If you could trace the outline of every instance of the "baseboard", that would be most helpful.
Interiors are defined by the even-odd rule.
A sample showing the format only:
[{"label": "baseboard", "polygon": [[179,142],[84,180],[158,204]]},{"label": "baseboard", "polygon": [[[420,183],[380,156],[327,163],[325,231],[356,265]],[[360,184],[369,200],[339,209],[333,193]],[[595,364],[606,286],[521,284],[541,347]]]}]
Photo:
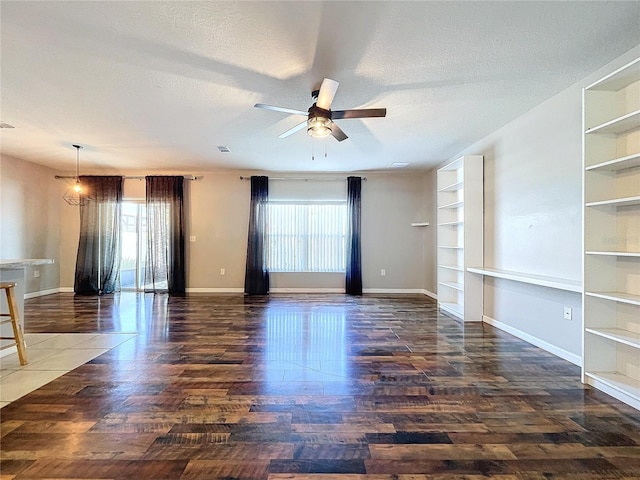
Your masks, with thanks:
[{"label": "baseboard", "polygon": [[[434,293],[425,289],[386,289],[371,288],[367,289],[363,289],[363,293],[372,294],[423,294],[437,300],[437,295]],[[271,293],[345,293],[344,288],[297,288],[277,287],[269,289]],[[186,293],[244,293],[244,288],[203,288],[198,287],[194,288],[186,288]],[[46,295],[58,293],[74,293],[73,287],[61,287],[59,288],[25,294],[25,299]]]},{"label": "baseboard", "polygon": [[53,288],[55,289],[50,289],[33,292],[27,293],[24,294],[24,299],[29,299],[47,295],[55,294],[60,292],[60,288]]},{"label": "baseboard", "polygon": [[0,358],[16,353],[17,355],[17,347],[15,346],[11,346],[13,347],[9,347],[0,351]]},{"label": "baseboard", "polygon": [[[186,293],[243,293],[245,289],[241,288],[186,288]],[[57,290],[57,292],[62,293],[74,293],[73,287],[62,287]],[[134,293],[136,291],[131,291]],[[141,291],[137,293],[142,293]]]},{"label": "baseboard", "polygon": [[363,289],[363,293],[374,294],[424,294],[424,289],[387,289],[371,288],[367,288]]},{"label": "baseboard", "polygon": [[[328,293],[339,294],[345,294],[344,288],[326,288],[304,287],[274,287],[270,289],[270,293],[319,293],[324,294]],[[422,289],[372,289],[363,289],[363,293],[370,294],[423,294],[434,297],[434,294]],[[186,288],[187,293],[193,292],[194,293],[243,293],[243,288],[228,288],[224,289],[220,288]]]},{"label": "baseboard", "polygon": [[[288,288],[281,287],[277,288],[271,288],[270,293],[333,293],[344,294],[345,292],[344,288]],[[425,290],[421,289],[389,289],[367,288],[363,288],[363,294],[425,294]]]},{"label": "baseboard", "polygon": [[493,326],[542,349],[578,366],[582,366],[582,359],[580,356],[567,351],[513,327],[485,315],[483,315],[483,322]]},{"label": "baseboard", "polygon": [[244,293],[244,288],[204,288],[196,287],[194,288],[186,288],[186,293]]},{"label": "baseboard", "polygon": [[425,289],[422,289],[422,293],[426,296],[428,296],[437,301],[437,294],[432,292]]},{"label": "baseboard", "polygon": [[278,287],[270,288],[270,293],[324,293],[345,294],[345,288],[322,288],[304,287],[300,288]]}]

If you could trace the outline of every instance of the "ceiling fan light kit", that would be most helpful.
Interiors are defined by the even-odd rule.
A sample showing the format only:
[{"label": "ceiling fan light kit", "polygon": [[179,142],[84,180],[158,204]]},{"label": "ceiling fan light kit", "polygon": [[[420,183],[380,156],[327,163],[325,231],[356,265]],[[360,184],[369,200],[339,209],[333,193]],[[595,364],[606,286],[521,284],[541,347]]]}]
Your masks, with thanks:
[{"label": "ceiling fan light kit", "polygon": [[[332,123],[331,119],[327,116],[319,115],[314,115],[313,117],[311,111],[314,107],[311,107],[309,117],[307,121],[308,126],[307,131],[308,135],[313,137],[318,138],[326,137],[332,134]],[[315,109],[320,110],[316,106]]]},{"label": "ceiling fan light kit", "polygon": [[313,137],[322,138],[331,135],[338,141],[342,141],[348,138],[344,131],[332,120],[339,119],[386,117],[386,108],[366,109],[357,109],[337,111],[332,111],[330,107],[337,90],[339,82],[331,79],[325,78],[322,83],[319,90],[312,91],[312,98],[316,101],[308,110],[308,112],[264,104],[254,104],[258,108],[297,115],[306,115],[308,119],[283,133],[277,138],[285,138],[307,126],[307,134]]}]

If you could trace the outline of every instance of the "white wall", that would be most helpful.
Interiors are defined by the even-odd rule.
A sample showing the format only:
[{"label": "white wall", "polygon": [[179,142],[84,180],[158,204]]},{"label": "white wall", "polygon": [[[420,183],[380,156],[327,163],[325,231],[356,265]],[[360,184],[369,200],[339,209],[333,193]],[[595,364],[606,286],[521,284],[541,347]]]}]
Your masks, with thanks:
[{"label": "white wall", "polygon": [[[27,268],[25,274],[26,279],[25,292],[29,293],[57,289],[59,285],[60,204],[64,191],[54,178],[55,172],[43,166],[2,155],[0,161],[0,258],[5,259],[34,258],[54,258],[54,264]],[[33,277],[35,269],[41,275],[37,278]]]},{"label": "white wall", "polygon": [[[238,174],[205,174],[203,180],[190,182],[190,220],[190,235],[196,236],[196,243],[189,243],[188,262],[187,287],[193,289],[234,289],[242,291],[244,283],[250,191],[250,182],[240,180]],[[225,276],[220,275],[220,268],[225,268]]]},{"label": "white wall", "polygon": [[[362,247],[363,289],[380,289],[423,290],[424,284],[425,227],[412,227],[410,223],[428,221],[424,198],[425,194],[424,175],[410,174],[366,174],[367,181],[362,184]],[[386,273],[385,277],[380,274],[383,268]]]},{"label": "white wall", "polygon": [[[582,123],[581,116],[582,88],[640,55],[638,47],[526,113],[517,119],[459,154],[484,154],[484,266],[574,280],[582,280]],[[500,280],[485,278],[484,299],[484,314],[504,326],[545,345],[554,352],[574,361],[581,357],[582,318],[580,294]],[[573,321],[563,320],[563,306],[573,307]]]}]

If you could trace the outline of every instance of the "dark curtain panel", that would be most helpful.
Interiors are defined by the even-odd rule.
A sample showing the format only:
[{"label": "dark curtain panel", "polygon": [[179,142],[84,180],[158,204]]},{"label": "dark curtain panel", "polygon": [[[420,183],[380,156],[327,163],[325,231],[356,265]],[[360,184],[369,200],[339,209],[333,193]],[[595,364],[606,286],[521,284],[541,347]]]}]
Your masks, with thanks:
[{"label": "dark curtain panel", "polygon": [[184,295],[186,287],[185,262],[184,196],[184,176],[146,176],[147,244],[147,250],[145,268],[144,290],[148,292],[167,293],[177,295]]},{"label": "dark curtain panel", "polygon": [[84,189],[80,195],[90,199],[80,203],[80,234],[76,264],[74,288],[75,293],[83,295],[99,295],[120,290],[119,266],[120,260],[120,233],[121,209],[123,186],[123,176],[80,176],[80,182]]},{"label": "dark curtain panel", "polygon": [[361,177],[347,177],[347,199],[348,219],[347,242],[346,290],[346,293],[353,295],[362,295],[361,249]]},{"label": "dark curtain panel", "polygon": [[251,197],[248,238],[245,280],[245,294],[250,295],[265,295],[269,293],[269,274],[266,263],[267,253],[267,218],[268,196],[268,177],[264,176],[251,176]]}]

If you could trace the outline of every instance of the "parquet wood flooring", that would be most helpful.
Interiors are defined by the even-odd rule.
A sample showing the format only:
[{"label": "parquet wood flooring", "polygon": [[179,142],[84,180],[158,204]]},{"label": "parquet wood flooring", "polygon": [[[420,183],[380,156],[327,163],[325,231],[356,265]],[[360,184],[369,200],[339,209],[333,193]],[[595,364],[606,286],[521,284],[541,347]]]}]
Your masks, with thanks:
[{"label": "parquet wood flooring", "polygon": [[58,294],[25,301],[26,332],[33,333],[138,332],[137,336],[0,410],[0,479],[79,479],[408,480],[497,479],[501,480],[584,479],[640,479],[640,412],[580,383],[580,368],[507,334],[483,324],[462,324],[437,312],[435,303],[423,296],[272,295],[268,297],[193,294],[185,297],[126,293],[97,298]]}]

